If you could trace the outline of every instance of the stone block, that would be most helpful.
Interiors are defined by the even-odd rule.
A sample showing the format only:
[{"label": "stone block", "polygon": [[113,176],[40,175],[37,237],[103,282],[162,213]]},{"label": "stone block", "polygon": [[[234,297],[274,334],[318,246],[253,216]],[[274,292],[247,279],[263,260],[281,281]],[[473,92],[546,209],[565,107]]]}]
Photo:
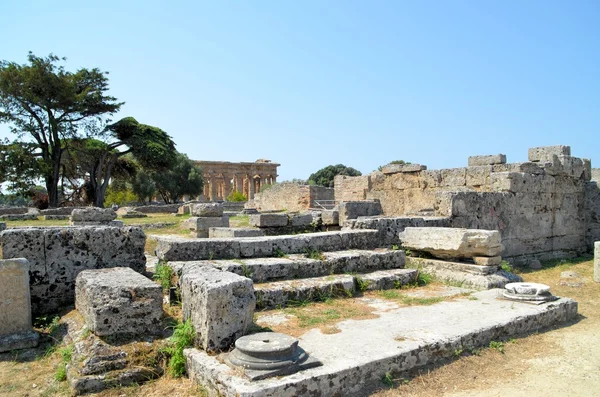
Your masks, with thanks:
[{"label": "stone block", "polygon": [[35,214],[6,214],[4,215],[0,215],[0,219],[2,220],[9,221],[19,221],[34,220],[38,220],[38,216]]},{"label": "stone block", "polygon": [[298,228],[306,227],[311,225],[313,221],[313,216],[310,214],[295,214],[289,216],[289,225],[293,227]]},{"label": "stone block", "polygon": [[453,186],[451,187],[465,186],[466,182],[466,172],[467,168],[455,168],[453,169],[445,169],[441,170],[442,179],[441,186]]},{"label": "stone block", "polygon": [[408,227],[399,235],[403,247],[408,249],[427,252],[436,257],[444,259],[461,258],[471,258],[477,256],[493,257],[501,254],[504,248],[502,244],[500,232],[493,230],[468,229],[425,227]]},{"label": "stone block", "polygon": [[194,204],[190,207],[191,215],[195,217],[223,217],[223,205],[220,203],[200,203],[198,204]]},{"label": "stone block", "polygon": [[221,217],[193,217],[186,220],[183,224],[190,229],[195,237],[202,238],[209,238],[209,228],[225,228],[229,227],[229,218],[224,216]]},{"label": "stone block", "polygon": [[264,232],[262,230],[254,228],[240,228],[218,227],[210,227],[208,233],[209,233],[208,238],[222,238],[245,237],[257,237],[264,236]]},{"label": "stone block", "polygon": [[4,222],[0,222],[0,232],[6,229],[6,223]]},{"label": "stone block", "polygon": [[334,226],[339,225],[339,211],[335,210],[325,210],[321,212],[321,224],[325,226]]},{"label": "stone block", "polygon": [[348,201],[346,202],[342,202],[338,205],[339,217],[339,224],[343,224],[346,220],[351,219],[356,219],[360,216],[372,216],[381,215],[383,211],[380,201]]},{"label": "stone block", "polygon": [[497,154],[495,155],[488,155],[470,156],[468,159],[468,167],[475,166],[482,166],[498,164],[506,164],[506,154]]},{"label": "stone block", "polygon": [[425,188],[431,188],[440,187],[442,182],[442,174],[441,170],[427,170],[420,173],[420,187]]},{"label": "stone block", "polygon": [[37,346],[39,337],[37,333],[33,332],[30,297],[29,274],[29,265],[26,259],[22,258],[15,259],[0,260],[0,353],[13,350],[33,347]]},{"label": "stone block", "polygon": [[148,217],[148,215],[144,213],[134,210],[136,209],[130,208],[128,210],[123,212],[120,216],[124,219],[133,218],[143,218]]},{"label": "stone block", "polygon": [[79,273],[76,280],[76,308],[84,318],[88,329],[99,336],[125,335],[130,336],[153,334],[161,333],[162,305],[163,298],[161,286],[129,268],[111,268],[107,269],[86,270]]},{"label": "stone block", "polygon": [[490,177],[492,170],[492,165],[483,165],[481,166],[469,166],[466,171],[466,186],[483,186],[490,185]]},{"label": "stone block", "polygon": [[498,266],[500,265],[502,261],[502,257],[500,256],[495,256],[493,257],[473,257],[473,261],[474,261],[476,265],[483,266]]},{"label": "stone block", "polygon": [[427,167],[423,165],[417,164],[394,164],[390,163],[382,167],[381,172],[386,175],[398,173],[402,173],[419,172],[427,169]]},{"label": "stone block", "polygon": [[87,208],[77,208],[72,211],[71,216],[71,221],[75,223],[84,222],[93,222],[108,223],[113,220],[117,218],[117,214],[113,209],[109,208],[85,207]]},{"label": "stone block", "polygon": [[596,241],[598,242],[594,242],[594,281],[600,283],[600,241]]},{"label": "stone block", "polygon": [[544,162],[551,161],[552,157],[555,155],[559,156],[564,155],[570,156],[570,146],[557,145],[557,146],[536,147],[528,149],[528,160],[534,162]]},{"label": "stone block", "polygon": [[68,220],[70,219],[70,215],[43,215],[42,218],[44,220]]},{"label": "stone block", "polygon": [[239,240],[239,257],[259,257],[264,256],[268,257],[273,255],[274,246],[274,242],[278,241],[279,239],[275,237],[257,237],[253,238],[245,238]]},{"label": "stone block", "polygon": [[226,351],[234,344],[235,340],[244,335],[247,329],[251,325],[256,304],[252,280],[229,272],[224,272],[209,266],[190,265],[183,268],[180,280],[182,303],[183,320],[191,319],[196,333],[195,345],[209,352]]},{"label": "stone block", "polygon": [[288,225],[288,215],[284,213],[267,213],[263,214],[251,214],[249,217],[249,222],[250,226],[259,227],[283,227]]}]

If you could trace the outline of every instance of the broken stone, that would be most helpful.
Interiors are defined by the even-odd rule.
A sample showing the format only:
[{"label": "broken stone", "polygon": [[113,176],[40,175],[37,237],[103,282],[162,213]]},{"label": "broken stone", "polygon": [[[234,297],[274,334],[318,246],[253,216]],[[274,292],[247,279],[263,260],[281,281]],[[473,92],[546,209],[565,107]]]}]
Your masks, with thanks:
[{"label": "broken stone", "polygon": [[80,272],[76,280],[76,296],[75,303],[77,309],[85,319],[88,329],[99,336],[120,335],[126,335],[131,336],[149,334],[157,334],[161,333],[162,305],[163,299],[161,287],[140,274],[129,268],[112,268],[108,269],[87,270]]},{"label": "broken stone", "polygon": [[506,284],[503,295],[506,299],[521,301],[540,301],[545,302],[559,299],[550,293],[550,287],[547,285],[538,283],[518,282],[516,283],[512,283]]},{"label": "broken stone", "polygon": [[403,247],[408,249],[427,252],[436,257],[444,259],[461,258],[470,258],[479,256],[490,257],[499,256],[502,252],[504,247],[501,243],[501,237],[500,232],[493,230],[467,229],[435,227],[407,227],[399,235]]},{"label": "broken stone", "polygon": [[531,259],[529,263],[529,268],[532,269],[537,270],[542,268],[541,262],[540,261],[536,259]]},{"label": "broken stone", "polygon": [[309,356],[298,344],[298,339],[281,333],[269,332],[262,332],[238,338],[235,343],[235,349],[225,356],[225,362],[235,368],[243,368],[245,374],[250,380],[255,381],[277,376],[283,376],[292,374],[302,370],[322,366],[321,362]]},{"label": "broken stone", "polygon": [[558,156],[565,155],[570,156],[571,152],[570,150],[570,146],[559,145],[555,146],[537,147],[528,149],[528,160],[532,162],[543,162],[550,161],[554,156]]},{"label": "broken stone", "polygon": [[560,285],[571,287],[580,287],[584,285],[585,281],[582,275],[576,272],[572,271],[563,271],[560,275],[560,279],[558,283]]},{"label": "broken stone", "polygon": [[0,260],[0,353],[13,350],[34,347],[38,345],[39,335],[32,328],[32,322],[30,298],[29,275],[29,264],[27,260],[23,258],[16,259]]}]

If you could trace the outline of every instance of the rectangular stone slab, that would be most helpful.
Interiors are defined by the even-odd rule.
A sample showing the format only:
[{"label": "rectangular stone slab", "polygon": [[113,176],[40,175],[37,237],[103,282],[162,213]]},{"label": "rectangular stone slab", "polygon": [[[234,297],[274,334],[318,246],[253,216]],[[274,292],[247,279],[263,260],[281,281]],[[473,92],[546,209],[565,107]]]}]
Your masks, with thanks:
[{"label": "rectangular stone slab", "polygon": [[501,242],[501,233],[495,230],[466,229],[433,227],[407,227],[399,236],[403,247],[408,249],[427,252],[435,257],[443,259],[462,258],[471,258],[475,256],[491,257],[498,256],[502,253],[504,247]]},{"label": "rectangular stone slab", "polygon": [[252,382],[232,372],[230,368],[204,352],[194,349],[184,350],[189,376],[212,391],[226,397],[240,396],[251,397],[334,396],[363,396],[371,386],[381,386],[381,380],[388,372],[397,373],[432,364],[440,360],[453,357],[456,351],[488,346],[490,342],[523,335],[567,322],[577,317],[577,302],[566,298],[542,305],[534,305],[497,299],[500,289],[473,293],[475,300],[463,299],[426,306],[415,306],[377,311],[378,318],[362,320],[346,320],[335,325],[341,331],[334,334],[323,334],[316,328],[299,337],[299,346],[322,362],[323,366],[299,372],[293,375]]}]

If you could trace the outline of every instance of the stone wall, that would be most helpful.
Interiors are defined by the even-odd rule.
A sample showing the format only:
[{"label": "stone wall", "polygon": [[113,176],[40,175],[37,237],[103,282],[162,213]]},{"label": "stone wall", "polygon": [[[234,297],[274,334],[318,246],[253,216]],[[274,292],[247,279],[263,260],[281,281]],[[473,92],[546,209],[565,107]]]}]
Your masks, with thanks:
[{"label": "stone wall", "polygon": [[286,210],[292,212],[296,212],[306,210],[315,206],[315,200],[334,200],[334,189],[319,186],[301,185],[293,183],[284,183],[276,185],[254,196],[254,207],[260,211],[271,211]]},{"label": "stone wall", "polygon": [[81,270],[118,267],[130,267],[138,272],[144,272],[146,259],[144,254],[145,236],[141,228],[133,227],[84,226],[78,227],[25,228],[7,229],[0,233],[1,259],[26,258],[30,265],[29,270],[31,293],[32,313],[39,314],[53,312],[62,306],[74,303],[75,279]]},{"label": "stone wall", "polygon": [[380,199],[384,215],[393,217],[422,216],[444,217],[451,227],[498,230],[502,233],[503,243],[506,248],[504,256],[510,258],[515,262],[526,261],[532,258],[547,259],[574,256],[590,250],[593,242],[600,238],[600,192],[595,182],[591,182],[591,164],[589,160],[572,157],[568,145],[529,149],[529,162],[506,164],[504,156],[479,156],[469,160],[471,164],[480,164],[488,159],[491,164],[440,170],[396,170],[392,173],[377,172],[368,175],[370,188],[361,194],[356,191],[357,184],[365,186],[364,177],[336,177],[336,193],[348,186],[351,192],[342,193],[347,200],[352,194],[357,199]]}]

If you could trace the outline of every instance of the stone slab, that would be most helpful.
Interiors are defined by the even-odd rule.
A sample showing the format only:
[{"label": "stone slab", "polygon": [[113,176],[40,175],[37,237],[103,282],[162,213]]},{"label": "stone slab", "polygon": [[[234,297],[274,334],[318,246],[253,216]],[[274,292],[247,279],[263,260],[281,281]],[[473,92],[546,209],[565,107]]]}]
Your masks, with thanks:
[{"label": "stone slab", "polygon": [[360,290],[385,290],[399,288],[414,282],[417,278],[419,272],[415,269],[395,269],[391,270],[380,270],[366,274],[359,274],[354,277]]},{"label": "stone slab", "polygon": [[382,167],[381,172],[387,175],[398,173],[404,173],[419,172],[427,169],[426,165],[414,164],[394,164],[390,163]]},{"label": "stone slab", "polygon": [[190,212],[192,216],[199,217],[223,217],[223,205],[220,203],[197,203],[199,204],[194,204],[190,206]]},{"label": "stone slab", "polygon": [[470,156],[468,159],[468,167],[475,166],[480,166],[500,164],[506,164],[506,154],[497,154],[495,155],[488,155]]},{"label": "stone slab", "polygon": [[570,146],[558,145],[556,146],[536,147],[528,149],[528,160],[532,162],[545,162],[551,160],[553,156],[560,156],[565,155],[570,156],[571,153]]},{"label": "stone slab", "polygon": [[429,306],[402,307],[377,311],[378,318],[362,320],[346,320],[335,325],[341,331],[334,334],[323,334],[319,329],[314,329],[299,337],[300,345],[325,365],[292,375],[252,382],[237,374],[216,358],[196,349],[185,349],[189,377],[208,388],[212,393],[224,396],[269,397],[289,397],[302,395],[321,396],[354,396],[365,395],[372,387],[381,385],[381,380],[388,372],[394,374],[429,365],[454,356],[457,350],[466,350],[487,346],[492,341],[498,341],[510,337],[517,337],[562,324],[577,317],[577,302],[567,298],[539,305],[534,305],[497,299],[502,290],[490,290],[472,294],[470,298],[444,302]]},{"label": "stone slab", "polygon": [[129,268],[111,268],[103,269],[85,270],[79,273],[76,280],[76,294],[75,305],[77,310],[84,318],[88,329],[99,336],[106,336],[121,335],[136,336],[158,334],[162,331],[161,327],[163,295],[161,286]]},{"label": "stone slab", "polygon": [[247,237],[259,237],[264,236],[264,232],[262,230],[254,228],[241,228],[219,227],[210,227],[208,231],[208,238],[224,238]]},{"label": "stone slab", "polygon": [[183,320],[191,319],[196,333],[195,345],[209,352],[226,351],[234,344],[235,340],[244,335],[252,322],[256,302],[252,280],[229,272],[225,272],[210,266],[194,265],[183,267],[180,280]]},{"label": "stone slab", "polygon": [[4,222],[0,222],[0,231],[2,231],[6,229],[6,223]]},{"label": "stone slab", "polygon": [[42,218],[44,220],[68,220],[70,219],[70,215],[43,215]]},{"label": "stone slab", "polygon": [[27,260],[23,258],[0,260],[0,352],[37,346],[39,336],[32,330],[32,321],[30,297],[29,276],[29,264]]},{"label": "stone slab", "polygon": [[321,224],[324,226],[335,226],[339,225],[339,211],[335,210],[323,210],[321,213]]},{"label": "stone slab", "polygon": [[78,208],[74,209],[71,213],[71,220],[74,222],[102,222],[107,223],[117,218],[117,214],[113,209],[109,208],[85,207],[87,208]]},{"label": "stone slab", "polygon": [[499,231],[493,230],[469,229],[430,227],[407,227],[399,236],[403,247],[408,249],[427,252],[436,257],[444,259],[455,258],[471,258],[477,256],[495,257],[501,254],[504,248],[501,242],[501,235]]},{"label": "stone slab", "polygon": [[189,228],[193,236],[199,238],[209,238],[209,229],[216,227],[223,227],[225,228],[229,227],[229,217],[222,216],[220,217],[192,217],[183,222],[184,227]]},{"label": "stone slab", "polygon": [[594,243],[594,275],[593,277],[595,282],[596,282],[600,283],[600,241],[598,241]]},{"label": "stone slab", "polygon": [[343,225],[346,220],[352,219],[356,219],[362,216],[375,216],[383,214],[383,210],[380,201],[347,201],[339,203],[338,208],[339,216],[339,224]]},{"label": "stone slab", "polygon": [[9,221],[21,221],[34,220],[38,220],[38,216],[35,214],[6,214],[4,215],[0,215],[0,220]]},{"label": "stone slab", "polygon": [[266,214],[251,214],[249,217],[249,225],[256,227],[283,227],[288,225],[288,215],[283,213],[271,214],[264,213]]},{"label": "stone slab", "polygon": [[502,257],[500,256],[488,257],[478,257],[478,256],[472,258],[476,265],[477,265],[485,267],[496,267],[496,268],[500,265],[502,261]]},{"label": "stone slab", "polygon": [[306,227],[311,225],[313,221],[313,216],[310,214],[295,214],[289,216],[289,225],[295,228],[297,228]]}]

